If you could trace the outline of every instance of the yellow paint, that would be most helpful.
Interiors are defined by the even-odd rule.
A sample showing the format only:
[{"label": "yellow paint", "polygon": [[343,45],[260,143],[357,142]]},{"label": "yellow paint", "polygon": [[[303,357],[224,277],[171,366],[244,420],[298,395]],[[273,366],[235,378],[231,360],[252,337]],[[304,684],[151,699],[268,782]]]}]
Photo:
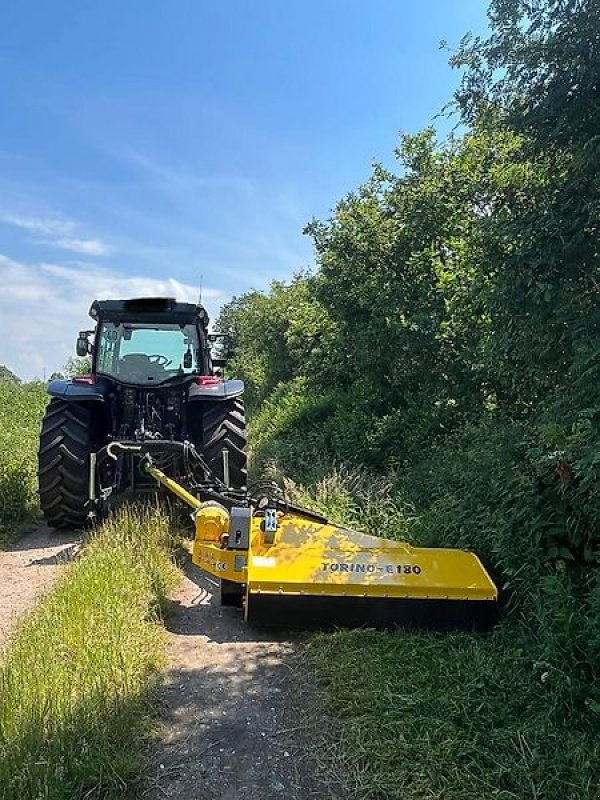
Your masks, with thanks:
[{"label": "yellow paint", "polygon": [[279,520],[279,527],[273,545],[266,545],[256,519],[253,525],[248,561],[248,588],[251,593],[366,596],[434,599],[497,600],[497,590],[478,558],[470,552],[450,549],[418,548],[405,543],[377,537],[328,524],[323,525],[292,514],[281,514]]},{"label": "yellow paint", "polygon": [[228,550],[214,544],[205,543],[196,538],[193,546],[192,557],[192,562],[202,569],[220,579],[225,579],[240,583],[246,583],[246,572],[247,554],[242,551]]},{"label": "yellow paint", "polygon": [[213,501],[209,501],[202,504],[194,515],[196,530],[196,538],[206,542],[215,542],[220,544],[224,542],[224,538],[229,532],[229,515],[226,509],[221,505]]},{"label": "yellow paint", "polygon": [[163,472],[153,464],[149,463],[145,465],[146,471],[156,479],[160,483],[181,499],[185,503],[193,508],[197,509],[202,506],[202,502],[174,480],[170,478]]},{"label": "yellow paint", "polygon": [[196,531],[192,554],[192,560],[196,565],[215,576],[239,583],[246,583],[246,571],[247,555],[245,551],[231,550],[226,548],[226,538],[229,534],[230,520],[227,510],[218,503],[210,501],[202,504],[194,516]]},{"label": "yellow paint", "polygon": [[194,563],[216,576],[246,584],[250,593],[308,595],[335,595],[434,599],[497,600],[497,590],[478,558],[470,552],[448,549],[418,548],[405,543],[377,537],[333,525],[314,522],[297,515],[279,513],[279,529],[272,544],[267,544],[261,529],[262,518],[255,516],[252,522],[250,546],[245,569],[234,569],[234,555],[246,552],[226,549],[206,542],[206,529],[198,524],[193,555]]},{"label": "yellow paint", "polygon": [[203,503],[153,465],[146,468],[158,481],[195,509],[196,532],[192,559],[195,564],[218,578],[246,584],[248,593],[366,597],[377,597],[497,601],[497,589],[478,558],[472,553],[453,549],[421,548],[326,523],[319,523],[297,514],[278,512],[278,530],[269,542],[261,529],[263,518],[257,514],[252,519],[249,551],[228,549],[229,515],[218,503]]}]

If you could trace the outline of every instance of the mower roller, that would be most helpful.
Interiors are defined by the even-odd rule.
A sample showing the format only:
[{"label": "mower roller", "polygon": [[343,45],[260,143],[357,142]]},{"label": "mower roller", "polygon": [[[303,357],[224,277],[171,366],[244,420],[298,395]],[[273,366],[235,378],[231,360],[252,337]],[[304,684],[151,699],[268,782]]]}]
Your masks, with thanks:
[{"label": "mower roller", "polygon": [[195,526],[193,563],[220,580],[222,604],[242,606],[248,623],[289,627],[372,626],[425,626],[443,629],[487,630],[496,619],[497,589],[475,554],[458,550],[421,548],[337,526],[321,515],[288,502],[280,489],[271,484],[247,488],[245,423],[242,380],[223,380],[218,369],[226,360],[213,358],[210,345],[222,335],[208,333],[208,315],[203,307],[166,298],[94,301],[89,311],[96,328],[79,332],[77,354],[91,356],[90,374],[49,382],[50,401],[41,428],[38,471],[41,509],[51,528],[78,527],[102,514],[114,499],[158,490],[157,483],[192,507]]}]

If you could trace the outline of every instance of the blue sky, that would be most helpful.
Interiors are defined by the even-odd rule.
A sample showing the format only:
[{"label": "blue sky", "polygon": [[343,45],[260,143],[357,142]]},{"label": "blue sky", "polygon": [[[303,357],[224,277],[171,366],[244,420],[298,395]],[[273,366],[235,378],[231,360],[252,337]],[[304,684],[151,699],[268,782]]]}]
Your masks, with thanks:
[{"label": "blue sky", "polygon": [[[429,124],[451,95],[460,77],[447,66],[447,54],[438,48],[441,38],[455,45],[466,31],[485,31],[487,3],[482,0],[270,0],[206,2],[202,0],[104,0],[100,3],[23,1],[4,5],[0,86],[0,361],[27,378],[57,369],[72,352],[76,330],[87,325],[86,310],[94,296],[174,293],[181,298],[196,299],[199,276],[203,274],[205,302],[213,317],[224,300],[251,288],[265,289],[273,278],[284,278],[314,262],[311,245],[301,230],[310,217],[326,217],[337,200],[368,177],[373,159],[389,162],[400,130],[415,131]],[[440,119],[436,124],[444,133],[450,124]]]}]

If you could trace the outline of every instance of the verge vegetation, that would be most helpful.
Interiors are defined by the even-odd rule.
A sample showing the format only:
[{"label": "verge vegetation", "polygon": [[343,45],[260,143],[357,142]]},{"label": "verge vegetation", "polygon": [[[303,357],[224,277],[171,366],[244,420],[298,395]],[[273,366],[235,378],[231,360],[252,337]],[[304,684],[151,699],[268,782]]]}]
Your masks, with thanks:
[{"label": "verge vegetation", "polygon": [[101,526],[86,547],[83,556],[69,566],[55,589],[20,625],[0,660],[0,800],[91,798],[124,797],[143,773],[152,710],[151,693],[156,669],[162,664],[165,642],[160,621],[160,604],[178,575],[170,556],[171,543],[168,518],[158,509],[123,509]]},{"label": "verge vegetation", "polygon": [[9,374],[0,376],[0,549],[8,543],[20,524],[35,515],[37,508],[37,479],[36,475],[38,442],[40,422],[48,398],[45,384],[38,382],[23,384]]},{"label": "verge vegetation", "polygon": [[484,40],[465,37],[450,63],[464,71],[454,107],[464,131],[438,143],[432,129],[400,139],[397,172],[376,165],[370,180],[338,203],[330,219],[307,226],[317,251],[318,270],[234,299],[221,313],[220,328],[231,336],[234,355],[230,370],[248,383],[254,467],[285,474],[334,518],[421,544],[464,547],[477,552],[495,575],[503,596],[503,622],[489,638],[356,632],[314,639],[311,659],[336,717],[341,746],[333,756],[346,764],[350,790],[361,798],[543,798],[547,800],[596,800],[600,793],[600,403],[600,265],[598,249],[600,190],[598,75],[600,71],[600,9],[597,0],[546,0],[530,5],[517,0],[494,0],[490,7],[490,36]]}]

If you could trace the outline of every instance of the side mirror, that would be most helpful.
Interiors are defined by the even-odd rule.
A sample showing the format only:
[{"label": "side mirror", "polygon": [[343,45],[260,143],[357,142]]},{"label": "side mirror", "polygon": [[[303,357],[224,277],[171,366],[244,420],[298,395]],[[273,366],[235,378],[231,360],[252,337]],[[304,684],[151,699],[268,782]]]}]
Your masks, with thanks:
[{"label": "side mirror", "polygon": [[233,357],[234,353],[233,354],[232,338],[230,334],[218,332],[208,334],[208,341],[212,344],[218,343],[217,354],[212,359],[212,363],[214,367],[224,367],[227,365],[227,361]]},{"label": "side mirror", "polygon": [[193,358],[192,353],[190,349],[188,349],[184,355],[183,360],[183,366],[186,370],[187,369],[191,368],[193,363]]},{"label": "side mirror", "polygon": [[92,346],[87,337],[94,332],[92,331],[80,331],[77,339],[76,346],[76,352],[77,356],[82,357],[86,356],[92,352]]}]

